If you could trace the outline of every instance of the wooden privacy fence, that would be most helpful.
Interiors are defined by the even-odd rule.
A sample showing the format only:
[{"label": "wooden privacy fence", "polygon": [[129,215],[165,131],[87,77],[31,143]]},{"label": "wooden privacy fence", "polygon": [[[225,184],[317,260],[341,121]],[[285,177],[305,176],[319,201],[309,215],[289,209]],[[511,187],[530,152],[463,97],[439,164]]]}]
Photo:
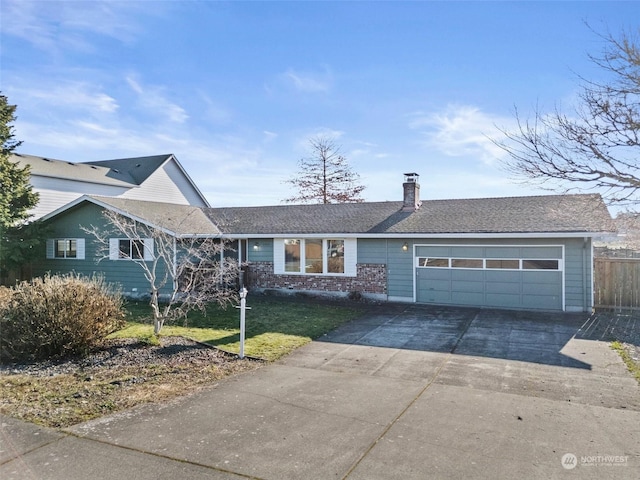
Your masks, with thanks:
[{"label": "wooden privacy fence", "polygon": [[640,309],[640,258],[595,258],[594,265],[594,302],[596,308],[631,309]]}]

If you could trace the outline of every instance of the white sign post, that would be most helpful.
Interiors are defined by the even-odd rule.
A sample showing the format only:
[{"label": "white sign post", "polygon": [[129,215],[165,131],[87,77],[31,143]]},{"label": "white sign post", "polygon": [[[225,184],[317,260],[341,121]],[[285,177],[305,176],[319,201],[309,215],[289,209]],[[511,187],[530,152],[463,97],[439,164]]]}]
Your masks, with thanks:
[{"label": "white sign post", "polygon": [[251,308],[246,306],[246,297],[248,292],[246,288],[243,286],[239,293],[241,299],[240,306],[235,308],[240,308],[240,341],[239,358],[243,359],[244,357],[245,328],[246,309],[250,309]]}]

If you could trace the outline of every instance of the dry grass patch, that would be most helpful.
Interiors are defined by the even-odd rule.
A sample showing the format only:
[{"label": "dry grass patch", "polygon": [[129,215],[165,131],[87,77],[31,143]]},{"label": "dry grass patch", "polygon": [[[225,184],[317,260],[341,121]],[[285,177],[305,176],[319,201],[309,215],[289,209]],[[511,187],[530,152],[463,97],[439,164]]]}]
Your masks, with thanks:
[{"label": "dry grass patch", "polygon": [[0,376],[0,413],[45,426],[63,428],[111,413],[121,411],[143,403],[157,403],[190,393],[225,377],[257,368],[262,362],[237,359],[221,352],[184,339],[169,337],[163,338],[160,346],[152,346],[125,340],[112,340],[108,349],[82,359],[71,360],[56,364],[33,364],[20,370],[5,366]]},{"label": "dry grass patch", "polygon": [[[147,304],[129,304],[128,326],[108,338],[103,346],[93,350],[89,356],[58,362],[46,361],[29,364],[0,365],[0,413],[46,426],[62,428],[145,403],[157,403],[190,393],[225,377],[258,368],[263,361],[237,359],[236,355],[224,353],[210,345],[235,353],[239,348],[239,312],[235,309],[210,308],[206,316],[194,311],[183,325],[166,325],[159,337],[154,337]],[[247,315],[245,354],[273,361],[362,313],[367,306],[358,304],[338,304],[306,298],[283,298],[255,295],[250,298],[251,309]]]}]

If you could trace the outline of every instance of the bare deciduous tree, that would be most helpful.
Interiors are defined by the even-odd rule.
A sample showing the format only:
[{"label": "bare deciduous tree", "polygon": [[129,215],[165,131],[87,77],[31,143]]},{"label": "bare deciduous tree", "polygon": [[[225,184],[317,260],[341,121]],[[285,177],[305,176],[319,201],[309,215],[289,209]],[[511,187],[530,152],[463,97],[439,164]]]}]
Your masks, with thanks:
[{"label": "bare deciduous tree", "polygon": [[611,35],[603,36],[606,44],[601,57],[590,56],[591,61],[609,75],[607,82],[582,80],[577,106],[568,113],[563,113],[558,107],[550,115],[537,111],[533,120],[523,120],[516,110],[517,129],[514,133],[503,129],[506,139],[494,142],[508,153],[507,168],[525,181],[536,182],[553,189],[598,191],[609,203],[633,205],[640,201],[640,95],[640,45],[638,41],[639,30],[633,34],[624,33],[618,38]]},{"label": "bare deciduous tree", "polygon": [[311,155],[300,160],[298,173],[292,178],[285,182],[296,186],[298,194],[283,200],[288,203],[341,203],[362,202],[361,193],[366,187],[359,183],[360,179],[359,175],[351,170],[345,157],[341,154],[340,149],[331,138],[319,136],[310,139]]},{"label": "bare deciduous tree", "polygon": [[[115,257],[131,261],[140,267],[150,287],[150,304],[153,313],[154,333],[159,334],[166,320],[184,318],[189,311],[196,309],[205,312],[208,305],[215,302],[224,307],[238,301],[237,284],[240,268],[236,259],[224,255],[232,251],[227,240],[219,238],[178,238],[160,226],[153,228],[113,211],[105,210],[103,215],[110,228],[103,229],[93,226],[83,229],[96,238],[99,246],[97,250],[98,261]],[[130,242],[129,247],[123,249],[112,242],[114,235],[119,238],[127,238]],[[152,244],[154,252],[145,252]]]}]

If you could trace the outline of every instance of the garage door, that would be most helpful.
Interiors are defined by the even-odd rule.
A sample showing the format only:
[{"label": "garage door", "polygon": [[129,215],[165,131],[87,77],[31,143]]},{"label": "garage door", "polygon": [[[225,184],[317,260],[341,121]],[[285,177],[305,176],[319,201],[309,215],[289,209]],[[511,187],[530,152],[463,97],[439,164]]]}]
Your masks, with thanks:
[{"label": "garage door", "polygon": [[521,309],[563,310],[563,250],[560,246],[440,246],[416,246],[416,298],[418,302],[429,303]]}]

